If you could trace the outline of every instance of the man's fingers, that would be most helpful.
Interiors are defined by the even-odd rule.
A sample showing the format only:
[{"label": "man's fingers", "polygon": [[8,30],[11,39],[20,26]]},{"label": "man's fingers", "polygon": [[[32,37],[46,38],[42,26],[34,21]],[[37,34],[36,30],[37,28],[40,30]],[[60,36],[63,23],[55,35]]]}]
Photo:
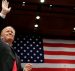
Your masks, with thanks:
[{"label": "man's fingers", "polygon": [[2,2],[9,2],[6,0],[2,0]]},{"label": "man's fingers", "polygon": [[9,6],[9,2],[7,2],[8,4]]},{"label": "man's fingers", "polygon": [[[2,5],[6,7],[7,9],[9,5],[9,2],[6,0],[2,0]],[[10,11],[10,8],[9,9]]]},{"label": "man's fingers", "polygon": [[9,7],[9,12],[11,9],[11,7]]},{"label": "man's fingers", "polygon": [[6,0],[1,0],[4,1]]},{"label": "man's fingers", "polygon": [[8,0],[3,0],[6,1]]},{"label": "man's fingers", "polygon": [[4,1],[5,0],[2,0],[2,4]]},{"label": "man's fingers", "polygon": [[10,6],[9,5],[9,2],[6,2],[6,7]]}]

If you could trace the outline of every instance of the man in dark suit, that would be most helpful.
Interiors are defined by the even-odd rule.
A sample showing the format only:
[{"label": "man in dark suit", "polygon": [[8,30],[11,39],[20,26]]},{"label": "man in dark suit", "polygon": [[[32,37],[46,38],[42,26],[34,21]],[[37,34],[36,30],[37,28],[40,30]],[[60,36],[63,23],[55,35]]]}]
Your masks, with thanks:
[{"label": "man in dark suit", "polygon": [[32,69],[32,64],[29,63],[25,65],[24,69],[22,69],[21,64],[19,58],[14,51],[12,45],[13,40],[14,42],[15,33],[15,29],[13,27],[9,26],[6,27],[5,26],[4,19],[8,12],[9,13],[11,9],[11,7],[8,8],[9,2],[8,4],[7,0],[3,0],[2,3],[2,10],[0,14],[0,31],[2,26],[2,28],[5,27],[5,28],[1,31],[0,42],[0,71],[31,71]]}]

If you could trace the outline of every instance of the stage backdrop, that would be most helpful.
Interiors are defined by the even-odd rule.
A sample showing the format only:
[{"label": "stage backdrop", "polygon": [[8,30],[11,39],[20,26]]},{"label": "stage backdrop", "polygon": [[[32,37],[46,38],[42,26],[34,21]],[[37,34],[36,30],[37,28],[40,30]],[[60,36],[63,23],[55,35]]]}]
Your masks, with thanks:
[{"label": "stage backdrop", "polygon": [[69,40],[53,39],[42,39],[42,37],[37,35],[23,35],[25,36],[20,35],[22,36],[17,36],[15,39],[14,43],[14,47],[13,45],[15,51],[18,55],[20,57],[22,66],[24,67],[24,64],[27,63],[31,63],[33,64],[33,68],[32,71],[75,71],[75,40]]}]

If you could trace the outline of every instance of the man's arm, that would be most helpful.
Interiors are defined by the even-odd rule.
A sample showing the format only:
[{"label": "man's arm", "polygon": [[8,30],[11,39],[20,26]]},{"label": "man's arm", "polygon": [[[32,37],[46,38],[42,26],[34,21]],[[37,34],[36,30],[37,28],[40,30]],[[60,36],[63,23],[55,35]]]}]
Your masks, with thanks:
[{"label": "man's arm", "polygon": [[8,25],[6,21],[5,20],[6,15],[10,12],[11,8],[12,7],[7,7],[9,6],[9,2],[6,0],[2,0],[2,9],[0,13],[0,31],[5,27]]}]

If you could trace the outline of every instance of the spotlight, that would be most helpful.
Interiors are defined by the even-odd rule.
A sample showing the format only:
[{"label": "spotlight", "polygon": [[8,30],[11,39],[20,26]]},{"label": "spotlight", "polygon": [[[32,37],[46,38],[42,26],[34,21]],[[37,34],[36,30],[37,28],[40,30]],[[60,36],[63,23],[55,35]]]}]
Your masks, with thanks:
[{"label": "spotlight", "polygon": [[73,29],[75,32],[75,27]]},{"label": "spotlight", "polygon": [[44,0],[40,0],[41,3],[44,3],[46,1]]},{"label": "spotlight", "polygon": [[35,24],[34,27],[37,28],[38,26],[38,24]]},{"label": "spotlight", "polygon": [[49,6],[52,7],[52,5]]},{"label": "spotlight", "polygon": [[40,16],[36,16],[36,19],[40,19]]},{"label": "spotlight", "polygon": [[25,4],[25,2],[21,2],[24,4]]},{"label": "spotlight", "polygon": [[22,6],[25,6],[25,3],[27,2],[22,2]]}]

